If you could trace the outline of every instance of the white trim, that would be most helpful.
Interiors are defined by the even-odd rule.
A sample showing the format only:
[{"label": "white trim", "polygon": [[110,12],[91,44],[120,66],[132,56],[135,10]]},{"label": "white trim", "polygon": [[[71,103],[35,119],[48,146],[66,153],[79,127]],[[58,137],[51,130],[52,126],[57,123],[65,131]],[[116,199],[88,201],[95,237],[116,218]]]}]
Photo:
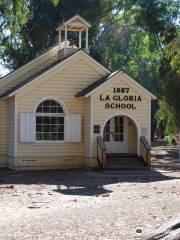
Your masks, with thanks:
[{"label": "white trim", "polygon": [[156,99],[156,97],[141,85],[132,78],[129,75],[122,71],[120,71],[120,72],[111,77],[106,81],[102,84],[97,87],[90,92],[85,95],[85,97],[89,97],[90,96],[97,91],[97,90],[106,85],[111,81],[112,81],[118,77],[122,74],[126,75],[133,84],[134,84],[141,89],[148,95],[152,98],[150,99]]},{"label": "white trim", "polygon": [[67,32],[68,34],[67,25],[65,28],[65,48],[67,48]]},{"label": "white trim", "polygon": [[[36,141],[32,143],[35,144],[58,144],[63,143],[61,144],[65,143],[65,140],[60,141],[60,140],[55,141],[57,140],[54,141],[50,140],[45,140],[39,141],[41,140],[34,140]],[[64,138],[65,138],[65,137],[64,136]]]},{"label": "white trim", "polygon": [[86,28],[86,49],[88,49],[89,48],[88,43],[88,28]]},{"label": "white trim", "polygon": [[149,107],[148,111],[149,109],[148,114],[149,123],[148,127],[149,139],[148,137],[150,147],[151,145],[151,101],[149,101],[149,104],[148,109]]},{"label": "white trim", "polygon": [[63,23],[64,26],[67,25],[72,22],[77,18],[85,24],[86,26],[91,27],[91,24],[89,23],[79,15],[78,14],[74,16],[68,20]]},{"label": "white trim", "polygon": [[2,80],[3,81],[6,80],[10,78],[14,75],[18,73],[23,70],[30,65],[35,62],[40,60],[42,58],[47,57],[45,56],[56,50],[58,53],[57,49],[58,51],[59,46],[56,46],[54,47],[43,54],[37,57],[31,61],[21,67],[14,71],[13,71],[10,73],[6,75],[0,79],[0,84]]},{"label": "white trim", "polygon": [[17,157],[17,99],[15,96],[14,105],[14,119],[15,117],[14,122],[14,157]]},{"label": "white trim", "polygon": [[60,104],[63,108],[65,116],[67,113],[68,115],[68,110],[66,106],[63,101],[58,98],[59,97],[49,96],[45,96],[47,97],[40,98],[38,102],[36,103],[34,107],[33,114],[36,114],[37,108],[38,107],[40,103],[44,102],[46,100],[54,100]]},{"label": "white trim", "polygon": [[90,100],[90,130],[89,128],[90,132],[90,136],[89,151],[89,157],[92,158],[93,154],[93,137],[94,135],[93,130],[93,126],[94,122],[93,115],[94,108],[93,107],[93,97],[91,97]]},{"label": "white trim", "polygon": [[62,33],[60,28],[59,33],[59,50],[60,48],[61,43],[62,39]]},{"label": "white trim", "polygon": [[79,31],[79,48],[83,47],[82,46],[82,33],[83,32]]},{"label": "white trim", "polygon": [[51,72],[57,68],[61,66],[70,60],[71,60],[77,56],[77,55],[82,54],[88,58],[89,60],[97,65],[107,73],[110,73],[110,71],[103,66],[91,57],[86,53],[83,52],[85,51],[79,50],[78,51],[71,56],[70,56],[66,59],[61,62],[55,66],[51,68],[39,76],[38,76],[28,83],[24,85],[18,89],[8,95],[8,97],[11,97],[16,94],[20,91],[26,87],[30,85],[34,82],[44,77],[46,74]]},{"label": "white trim", "polygon": [[[73,23],[69,23],[68,25],[65,25],[65,27],[67,26],[70,27],[68,26],[73,27],[83,27],[84,29],[85,24],[78,22],[71,22]],[[69,30],[70,30],[70,29],[69,28]]]},{"label": "white trim", "polygon": [[137,153],[139,157],[140,155],[140,143],[141,129],[139,124],[136,119],[132,116],[126,113],[122,112],[115,112],[117,113],[110,114],[103,123],[102,125],[101,123],[101,129],[100,133],[102,138],[103,138],[103,134],[104,128],[107,122],[107,121],[116,116],[125,116],[129,118],[135,123],[137,132]]}]

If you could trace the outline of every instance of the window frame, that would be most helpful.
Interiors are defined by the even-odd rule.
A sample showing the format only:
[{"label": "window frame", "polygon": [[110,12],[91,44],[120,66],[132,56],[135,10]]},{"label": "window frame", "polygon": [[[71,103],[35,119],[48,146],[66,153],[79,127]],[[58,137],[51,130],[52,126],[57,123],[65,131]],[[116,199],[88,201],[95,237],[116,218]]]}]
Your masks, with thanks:
[{"label": "window frame", "polygon": [[[62,101],[61,101],[57,98],[51,97],[47,97],[49,98],[44,98],[39,101],[36,105],[34,109],[34,143],[37,144],[56,144],[65,143],[66,139],[66,121],[67,109]],[[41,117],[45,116],[52,117],[50,116],[59,117],[63,117],[64,119],[64,139],[62,140],[37,140],[36,133],[36,121],[38,116],[42,116]],[[37,113],[37,108],[38,110],[39,105],[45,101],[47,100],[52,100],[57,102],[62,107],[63,111],[63,113]]]}]

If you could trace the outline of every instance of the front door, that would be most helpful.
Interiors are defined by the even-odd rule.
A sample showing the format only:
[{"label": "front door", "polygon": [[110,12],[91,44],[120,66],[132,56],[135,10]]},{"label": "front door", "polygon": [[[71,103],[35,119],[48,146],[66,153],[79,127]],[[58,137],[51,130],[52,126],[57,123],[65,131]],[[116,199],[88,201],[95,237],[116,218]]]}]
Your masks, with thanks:
[{"label": "front door", "polygon": [[127,127],[127,118],[122,116],[116,116],[112,118],[106,123],[106,124],[104,128],[103,138],[105,143],[107,147],[107,153],[126,153],[128,152],[127,135],[128,134]]}]

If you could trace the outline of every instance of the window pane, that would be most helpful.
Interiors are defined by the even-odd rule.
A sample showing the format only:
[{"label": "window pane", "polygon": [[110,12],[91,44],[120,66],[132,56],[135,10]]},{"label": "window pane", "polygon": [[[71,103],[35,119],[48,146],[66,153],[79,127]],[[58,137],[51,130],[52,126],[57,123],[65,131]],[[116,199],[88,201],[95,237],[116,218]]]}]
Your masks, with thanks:
[{"label": "window pane", "polygon": [[64,131],[64,125],[58,125],[58,132],[59,132],[63,133]]},{"label": "window pane", "polygon": [[120,132],[123,133],[123,126],[120,126]]},{"label": "window pane", "polygon": [[37,112],[40,113],[44,112],[43,111],[43,109],[42,105],[39,105],[38,109],[37,107]]},{"label": "window pane", "polygon": [[51,106],[55,106],[55,107],[59,105],[56,101],[52,100],[49,100],[50,107]]},{"label": "window pane", "polygon": [[42,117],[36,117],[36,124],[42,124]]},{"label": "window pane", "polygon": [[123,124],[124,120],[124,118],[122,117],[120,117],[120,124]]},{"label": "window pane", "polygon": [[51,124],[57,124],[57,117],[51,117]]},{"label": "window pane", "polygon": [[103,135],[103,139],[105,142],[109,142],[110,140],[110,134],[105,134]]},{"label": "window pane", "polygon": [[42,132],[43,130],[42,125],[36,125],[36,131],[38,132]]},{"label": "window pane", "polygon": [[56,113],[57,111],[56,112],[56,107],[52,107],[51,105],[50,110],[49,112],[52,113]]},{"label": "window pane", "polygon": [[104,129],[103,138],[104,141],[109,142],[110,140],[110,119],[106,124]]},{"label": "window pane", "polygon": [[63,113],[64,112],[62,107],[59,105],[56,110],[57,113]]},{"label": "window pane", "polygon": [[64,133],[58,133],[58,139],[59,141],[63,141],[64,139]]},{"label": "window pane", "polygon": [[44,133],[43,140],[48,140],[46,141],[51,140],[51,138],[50,133]]},{"label": "window pane", "polygon": [[43,107],[50,106],[50,100],[47,100],[43,102]]},{"label": "window pane", "polygon": [[38,140],[42,140],[42,133],[36,133],[36,139]]},{"label": "window pane", "polygon": [[43,131],[46,133],[51,132],[51,125],[44,125],[43,127]]},{"label": "window pane", "polygon": [[43,123],[46,124],[50,124],[51,122],[51,118],[49,117],[43,117]]},{"label": "window pane", "polygon": [[124,140],[123,134],[114,134],[114,141],[117,142],[123,142]]},{"label": "window pane", "polygon": [[124,141],[124,135],[122,134],[120,134],[120,141]]},{"label": "window pane", "polygon": [[56,133],[51,133],[51,140],[55,140],[53,141],[58,140],[58,134]]},{"label": "window pane", "polygon": [[50,107],[43,107],[43,113],[50,113]]},{"label": "window pane", "polygon": [[64,124],[64,117],[58,117],[58,124]]},{"label": "window pane", "polygon": [[58,132],[58,125],[51,125],[51,132]]},{"label": "window pane", "polygon": [[119,135],[118,134],[114,134],[114,141],[118,142],[119,140]]}]

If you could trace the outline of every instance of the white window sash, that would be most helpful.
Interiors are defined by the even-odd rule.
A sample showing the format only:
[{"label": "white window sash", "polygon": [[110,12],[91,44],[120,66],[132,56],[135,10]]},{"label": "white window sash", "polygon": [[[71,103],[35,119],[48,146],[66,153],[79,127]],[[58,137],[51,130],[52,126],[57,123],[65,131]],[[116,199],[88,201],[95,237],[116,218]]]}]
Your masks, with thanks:
[{"label": "white window sash", "polygon": [[63,116],[64,118],[65,114],[64,113],[60,114],[62,113],[36,113],[36,116],[45,116],[54,117],[52,116],[56,117],[60,117]]},{"label": "white window sash", "polygon": [[[42,113],[38,114],[40,113],[36,114],[35,123],[35,138],[36,140],[34,141],[39,142],[64,142],[65,140],[65,114],[40,114]],[[60,125],[64,126],[64,132],[50,132],[53,133],[57,133],[55,134],[62,133],[63,133],[64,136],[62,140],[57,140],[59,139],[55,140],[51,139],[47,140],[46,139],[38,140],[37,137],[37,133],[41,133],[43,134],[47,132],[37,132],[36,130],[36,126],[39,125],[47,125],[45,124],[37,124],[36,118],[39,117],[63,117],[64,121],[64,123],[62,124],[46,124],[49,125]],[[49,131],[48,133],[50,133]]]}]

